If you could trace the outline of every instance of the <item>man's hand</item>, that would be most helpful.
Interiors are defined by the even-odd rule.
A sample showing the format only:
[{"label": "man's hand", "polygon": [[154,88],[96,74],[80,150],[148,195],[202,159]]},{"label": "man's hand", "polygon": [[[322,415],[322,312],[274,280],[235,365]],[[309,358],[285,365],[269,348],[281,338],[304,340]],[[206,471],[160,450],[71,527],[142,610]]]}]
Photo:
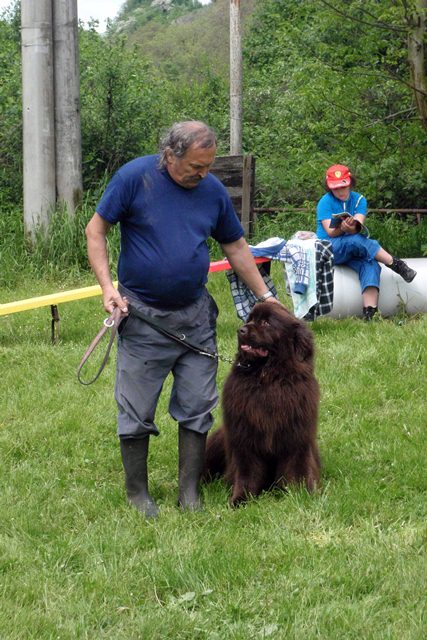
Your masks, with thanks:
[{"label": "man's hand", "polygon": [[124,297],[122,298],[117,290],[112,286],[108,286],[103,289],[103,302],[104,308],[108,313],[112,313],[115,308],[119,307],[122,312],[124,316],[128,315],[128,300]]}]

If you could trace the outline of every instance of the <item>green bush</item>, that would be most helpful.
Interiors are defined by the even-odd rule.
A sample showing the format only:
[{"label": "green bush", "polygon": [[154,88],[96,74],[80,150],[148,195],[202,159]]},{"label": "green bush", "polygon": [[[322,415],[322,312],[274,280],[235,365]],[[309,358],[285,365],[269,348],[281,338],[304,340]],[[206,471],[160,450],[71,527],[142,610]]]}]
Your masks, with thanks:
[{"label": "green bush", "polygon": [[[0,237],[2,237],[0,255],[0,287],[11,289],[33,278],[66,282],[75,282],[88,277],[90,270],[87,256],[85,230],[86,224],[94,213],[96,200],[93,194],[89,194],[73,216],[69,216],[64,210],[58,209],[53,212],[50,224],[45,233],[37,232],[35,242],[31,244],[25,236],[22,209],[18,208],[0,211]],[[114,276],[119,252],[119,229],[112,228],[108,240],[111,269]]]},{"label": "green bush", "polygon": [[420,257],[424,255],[423,245],[427,244],[427,220],[424,216],[418,224],[411,215],[401,220],[398,214],[370,214],[368,220],[368,224],[371,236],[379,241],[381,245],[388,251],[394,255],[404,257]]}]

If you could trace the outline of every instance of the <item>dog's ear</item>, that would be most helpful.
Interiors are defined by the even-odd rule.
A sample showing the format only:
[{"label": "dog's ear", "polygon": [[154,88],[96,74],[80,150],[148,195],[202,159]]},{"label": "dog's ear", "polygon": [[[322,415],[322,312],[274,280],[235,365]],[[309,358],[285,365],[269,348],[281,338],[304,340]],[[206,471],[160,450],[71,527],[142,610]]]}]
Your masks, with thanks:
[{"label": "dog's ear", "polygon": [[311,360],[314,355],[314,344],[312,335],[310,330],[301,322],[295,327],[294,338],[294,347],[295,353],[297,357],[300,361],[304,361]]}]

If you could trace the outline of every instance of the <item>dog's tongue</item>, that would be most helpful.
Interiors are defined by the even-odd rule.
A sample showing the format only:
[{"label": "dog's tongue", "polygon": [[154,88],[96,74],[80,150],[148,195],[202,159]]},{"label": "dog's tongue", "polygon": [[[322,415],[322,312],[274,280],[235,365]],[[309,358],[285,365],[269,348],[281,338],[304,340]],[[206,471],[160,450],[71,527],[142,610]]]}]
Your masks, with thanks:
[{"label": "dog's tongue", "polygon": [[269,354],[267,350],[260,347],[256,348],[246,344],[242,344],[240,348],[243,351],[256,355],[260,357],[265,357]]}]

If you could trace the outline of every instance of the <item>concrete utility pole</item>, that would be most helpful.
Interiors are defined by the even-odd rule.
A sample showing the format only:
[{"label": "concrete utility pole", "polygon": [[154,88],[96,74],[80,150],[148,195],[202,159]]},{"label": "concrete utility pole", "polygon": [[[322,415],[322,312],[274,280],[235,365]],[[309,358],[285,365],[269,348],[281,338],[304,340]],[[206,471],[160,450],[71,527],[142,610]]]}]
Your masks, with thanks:
[{"label": "concrete utility pole", "polygon": [[230,155],[241,155],[242,151],[242,61],[241,26],[240,0],[230,0]]},{"label": "concrete utility pole", "polygon": [[78,26],[77,0],[53,0],[53,44],[54,74],[55,128],[56,154],[56,184],[57,200],[66,204],[68,213],[73,214],[77,205],[82,201],[82,170],[81,147],[80,106],[79,75]]},{"label": "concrete utility pole", "polygon": [[57,200],[65,203],[69,213],[73,213],[82,196],[82,177],[79,86],[77,12],[77,0],[21,0],[22,55],[23,111],[24,202],[24,231],[34,240],[37,228],[46,229]]},{"label": "concrete utility pole", "polygon": [[55,178],[55,145],[54,122],[53,77],[52,10],[52,0],[21,0],[22,50],[23,116],[23,134],[24,138],[23,161],[24,187],[24,225],[26,233],[33,237],[38,226],[46,227],[56,199]]}]

